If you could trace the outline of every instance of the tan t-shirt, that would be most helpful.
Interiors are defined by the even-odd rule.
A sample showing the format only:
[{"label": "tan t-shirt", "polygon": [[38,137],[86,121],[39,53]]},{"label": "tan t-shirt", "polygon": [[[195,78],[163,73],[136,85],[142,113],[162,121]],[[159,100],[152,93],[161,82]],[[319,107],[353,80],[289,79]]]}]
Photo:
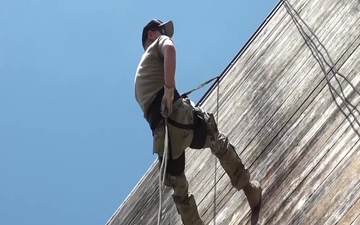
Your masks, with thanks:
[{"label": "tan t-shirt", "polygon": [[135,80],[135,97],[145,116],[150,105],[155,95],[164,85],[164,57],[162,52],[162,48],[164,43],[166,39],[170,39],[169,37],[162,35],[157,38],[147,49],[142,56],[136,71]]}]

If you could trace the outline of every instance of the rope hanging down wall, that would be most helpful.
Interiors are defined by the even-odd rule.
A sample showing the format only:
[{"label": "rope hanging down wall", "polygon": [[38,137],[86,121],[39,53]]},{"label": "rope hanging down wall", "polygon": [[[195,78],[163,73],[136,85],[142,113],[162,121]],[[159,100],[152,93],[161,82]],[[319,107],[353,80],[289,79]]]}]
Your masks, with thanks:
[{"label": "rope hanging down wall", "polygon": [[[339,109],[349,122],[355,133],[360,137],[360,134],[358,130],[360,126],[359,118],[360,116],[360,112],[357,107],[360,102],[353,104],[351,102],[345,94],[341,83],[338,77],[340,77],[347,83],[348,83],[355,93],[360,97],[360,92],[356,88],[343,74],[339,72],[328,51],[325,47],[321,42],[318,37],[313,31],[305,22],[298,13],[287,0],[282,0],[287,11],[310,50],[313,56],[319,64],[324,75],[332,97]],[[340,94],[332,83],[332,77],[340,90]],[[341,104],[344,105],[347,111],[342,108]],[[327,71],[326,65],[329,69]],[[356,124],[358,128],[355,127]],[[340,104],[338,101],[339,98]]]}]

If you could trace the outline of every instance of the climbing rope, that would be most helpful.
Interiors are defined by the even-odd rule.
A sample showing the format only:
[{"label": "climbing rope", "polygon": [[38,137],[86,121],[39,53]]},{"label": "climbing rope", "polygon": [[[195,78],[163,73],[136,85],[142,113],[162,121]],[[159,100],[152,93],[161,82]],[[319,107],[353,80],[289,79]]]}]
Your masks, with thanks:
[{"label": "climbing rope", "polygon": [[167,117],[165,117],[165,131],[164,150],[163,157],[160,168],[159,181],[159,202],[158,221],[158,225],[162,224],[161,223],[162,205],[162,194],[163,187],[165,180],[167,165],[167,157],[169,149],[168,145],[169,141],[168,136],[169,135],[168,130],[168,126]]},{"label": "climbing rope", "polygon": [[[356,88],[344,75],[339,72],[328,51],[324,45],[321,42],[318,37],[313,31],[306,23],[288,1],[289,0],[282,0],[287,11],[297,28],[309,49],[316,60],[319,64],[324,75],[332,97],[339,109],[349,122],[356,134],[360,137],[360,133],[355,127],[353,123],[350,119],[348,114],[342,109],[340,104],[336,100],[336,96],[338,97],[349,112],[349,113],[353,118],[356,124],[360,127],[360,123],[357,117],[353,111],[360,115],[360,111],[356,107],[359,103],[354,105],[349,101],[345,95],[344,90],[337,76],[337,75],[343,78],[360,97],[360,92]],[[340,88],[341,94],[338,93],[338,92],[332,84],[328,76],[328,73],[325,64],[330,68],[329,72],[333,73],[336,82]],[[322,48],[326,55],[326,58],[317,45]],[[307,29],[308,33],[304,30]],[[329,62],[325,59],[328,58]],[[314,38],[317,43],[313,40]],[[302,27],[301,22],[303,25]]]},{"label": "climbing rope", "polygon": [[[215,155],[213,155],[214,159],[214,198],[213,203],[214,207],[213,214],[213,224],[216,225],[216,214],[217,216],[216,209],[216,193],[217,175],[216,177],[217,171],[217,159]],[[220,96],[219,89],[220,77],[217,77],[216,86],[217,86],[216,109],[216,122],[218,128],[219,122],[219,94]]]}]

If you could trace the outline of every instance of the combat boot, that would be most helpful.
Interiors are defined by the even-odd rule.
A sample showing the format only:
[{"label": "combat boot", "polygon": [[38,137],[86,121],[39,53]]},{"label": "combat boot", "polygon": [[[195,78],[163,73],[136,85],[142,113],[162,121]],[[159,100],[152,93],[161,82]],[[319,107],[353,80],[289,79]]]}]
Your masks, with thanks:
[{"label": "combat boot", "polygon": [[198,212],[196,203],[193,195],[191,195],[185,199],[183,200],[177,196],[173,195],[173,198],[175,203],[177,207],[178,213],[180,214],[182,221],[184,225],[204,225],[204,223],[200,217]]}]

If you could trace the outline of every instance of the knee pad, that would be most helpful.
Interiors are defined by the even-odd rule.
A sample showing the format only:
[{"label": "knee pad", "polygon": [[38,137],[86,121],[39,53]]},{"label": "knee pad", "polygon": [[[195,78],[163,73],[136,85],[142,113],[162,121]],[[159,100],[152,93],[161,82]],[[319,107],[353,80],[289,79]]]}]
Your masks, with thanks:
[{"label": "knee pad", "polygon": [[[167,173],[172,176],[180,176],[183,172],[184,174],[185,166],[185,152],[183,152],[179,158],[175,159],[169,158],[167,164],[166,173]],[[158,159],[160,163],[158,164],[161,165],[163,158],[164,157],[159,157]]]},{"label": "knee pad", "polygon": [[[186,146],[195,149],[200,149],[204,147],[207,137],[209,133],[209,124],[211,124],[216,128],[215,121],[213,118],[212,114],[210,114],[204,111],[199,107],[195,107],[190,103],[190,99],[183,99],[178,107],[182,107],[181,110],[175,111],[173,113],[168,119],[169,125],[182,130],[192,130],[192,140],[189,140],[190,143]],[[211,117],[212,116],[212,121],[210,117]]]},{"label": "knee pad", "polygon": [[200,149],[204,147],[206,141],[207,133],[207,125],[209,120],[208,115],[199,108],[197,107],[195,107],[193,111],[193,118],[194,126],[193,139],[190,145],[191,148],[196,149]]}]

